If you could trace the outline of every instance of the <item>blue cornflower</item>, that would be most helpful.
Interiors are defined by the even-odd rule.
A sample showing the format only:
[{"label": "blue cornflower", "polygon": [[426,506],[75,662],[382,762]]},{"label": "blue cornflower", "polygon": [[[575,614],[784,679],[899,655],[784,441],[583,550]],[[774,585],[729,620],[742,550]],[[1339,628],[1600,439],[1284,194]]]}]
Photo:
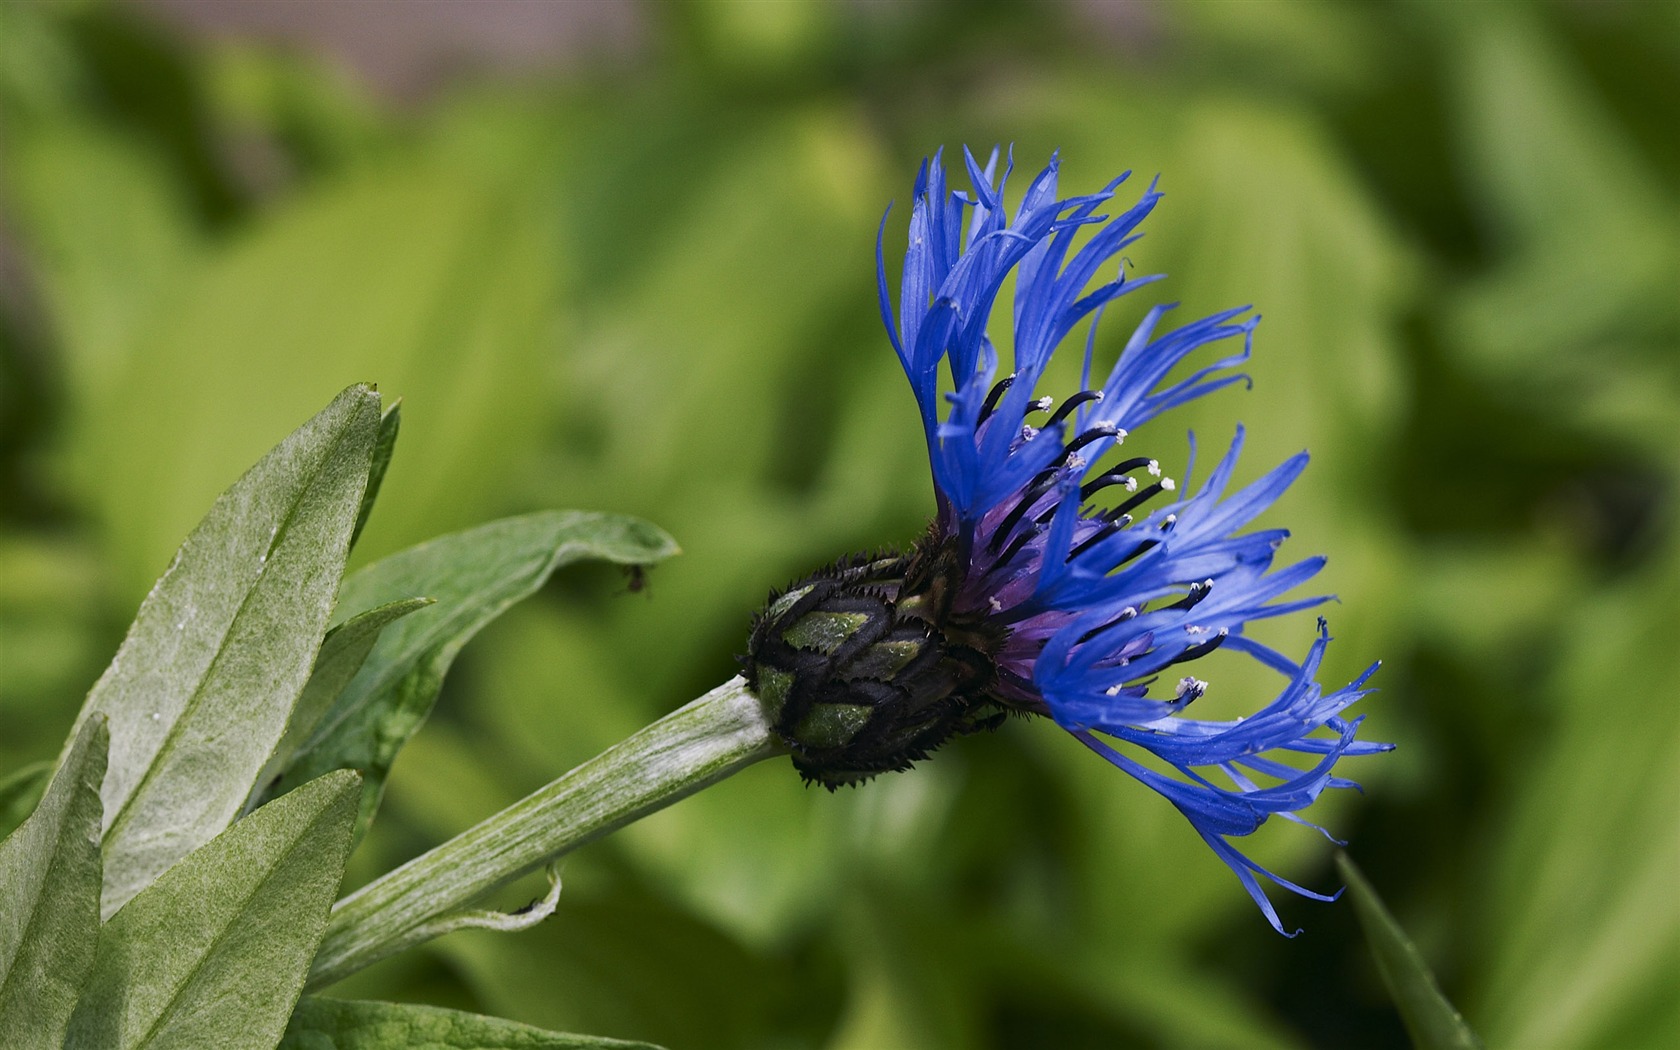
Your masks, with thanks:
[{"label": "blue cornflower", "polygon": [[[1322,568],[1322,557],[1273,568],[1284,529],[1237,533],[1279,497],[1307,464],[1303,452],[1237,492],[1226,492],[1243,441],[1243,430],[1193,495],[1162,474],[1157,460],[1119,452],[1132,432],[1165,410],[1240,380],[1258,319],[1242,306],[1159,333],[1170,304],[1150,308],[1102,383],[1092,383],[1094,333],[1104,307],[1159,276],[1095,281],[1100,268],[1141,235],[1135,231],[1161,198],[1153,183],[1132,206],[1115,216],[1098,214],[1128,175],[1089,196],[1057,198],[1057,159],[1035,177],[1010,216],[996,152],[984,169],[964,150],[970,193],[951,190],[939,154],[918,172],[896,316],[878,238],[881,313],[919,405],[937,492],[937,518],[910,552],[849,558],[772,598],[755,625],[746,670],[804,776],[832,787],[909,765],[955,734],[995,725],[1009,712],[1047,715],[1081,742],[1170,801],[1238,877],[1274,927],[1284,931],[1256,876],[1315,899],[1331,899],[1269,873],[1230,844],[1276,814],[1293,821],[1327,788],[1357,786],[1331,773],[1339,757],[1387,751],[1392,746],[1355,740],[1359,719],[1343,719],[1376,666],[1348,685],[1326,693],[1314,679],[1329,638],[1322,618],[1317,639],[1299,663],[1244,635],[1247,623],[1312,607],[1324,597],[1285,598]],[[1287,683],[1273,701],[1248,718],[1217,722],[1184,715],[1208,684],[1168,672],[1219,648],[1246,653],[1283,675]],[[1058,404],[1037,391],[1056,346],[1089,316],[1081,389]],[[1014,274],[1013,372],[1002,377],[988,329],[993,302]],[[1182,379],[1167,379],[1193,352],[1216,343],[1239,348]],[[1290,751],[1315,758],[1306,770],[1279,760]],[[1157,760],[1149,766],[1114,745],[1129,745]],[[941,396],[943,365],[952,388]]]}]

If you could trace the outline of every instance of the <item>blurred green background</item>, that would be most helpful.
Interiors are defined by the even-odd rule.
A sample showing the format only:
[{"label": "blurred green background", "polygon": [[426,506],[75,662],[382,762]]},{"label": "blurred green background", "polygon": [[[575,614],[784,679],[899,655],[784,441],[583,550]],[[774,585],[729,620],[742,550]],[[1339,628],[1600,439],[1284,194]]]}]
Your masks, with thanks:
[{"label": "blurred green background", "polygon": [[[882,206],[896,197],[899,237],[915,164],[937,145],[1012,143],[1024,170],[1063,148],[1065,190],[1085,193],[1127,167],[1168,192],[1129,259],[1191,314],[1252,300],[1262,311],[1252,392],[1228,391],[1150,427],[1151,452],[1182,470],[1186,428],[1219,448],[1240,418],[1251,430],[1248,477],[1304,446],[1315,464],[1270,519],[1295,529],[1294,554],[1329,553],[1330,682],[1385,658],[1366,731],[1401,750],[1350,764],[1368,791],[1321,807],[1491,1047],[1530,1050],[1680,1046],[1680,190],[1680,6],[1654,3],[1143,3],[226,4],[0,5],[0,772],[51,755],[147,587],[218,490],[346,384],[367,378],[404,402],[403,440],[357,560],[511,512],[571,506],[638,513],[670,529],[686,550],[634,594],[615,570],[573,571],[490,628],[462,656],[434,719],[396,764],[383,819],[352,865],[358,882],[446,837],[731,674],[751,613],[769,589],[847,550],[913,539],[932,505],[911,399],[875,315],[872,242]],[[803,788],[784,761],[757,767],[572,858],[558,916],[526,935],[457,934],[356,977],[341,992],[457,1006],[679,1048],[1404,1047],[1349,908],[1276,896],[1299,940],[1278,938],[1174,809],[1046,724],[1019,723],[951,746],[915,772],[835,795]],[[1250,843],[1260,860],[1316,887],[1335,883],[1327,843],[1286,824]],[[1221,693],[1253,703],[1273,682],[1233,662],[1212,668]],[[1113,353],[1144,304],[1112,310],[1101,352]],[[1299,653],[1313,630],[1303,615],[1267,635]]]}]

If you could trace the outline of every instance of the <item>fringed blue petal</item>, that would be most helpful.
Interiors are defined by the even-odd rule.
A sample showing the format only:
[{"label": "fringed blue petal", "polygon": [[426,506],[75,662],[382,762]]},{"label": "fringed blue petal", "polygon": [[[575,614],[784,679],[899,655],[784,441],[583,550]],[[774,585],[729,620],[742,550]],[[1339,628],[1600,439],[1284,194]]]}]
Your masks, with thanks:
[{"label": "fringed blue petal", "polygon": [[[1300,665],[1278,657],[1291,680],[1273,701],[1247,718],[1222,721],[1192,719],[1181,715],[1186,702],[1150,701],[1135,690],[1106,686],[1102,668],[1087,665],[1086,681],[1041,674],[1045,699],[1055,720],[1093,750],[1173,803],[1240,878],[1274,927],[1283,932],[1275,912],[1254,877],[1257,873],[1301,895],[1328,900],[1262,869],[1229,844],[1228,838],[1250,835],[1274,814],[1317,829],[1335,842],[1334,835],[1298,815],[1328,789],[1357,788],[1356,784],[1331,772],[1340,758],[1390,749],[1391,745],[1355,740],[1360,719],[1344,720],[1338,715],[1369,692],[1364,687],[1375,666],[1341,689],[1325,694],[1315,677],[1330,639],[1321,621],[1319,636]],[[1154,770],[1099,739],[1097,732],[1148,752],[1178,775],[1173,776]],[[1274,758],[1283,752],[1320,755],[1312,767],[1304,770]],[[1069,647],[1051,642],[1039,666],[1066,653]],[[1232,786],[1218,787],[1201,770],[1217,770]],[[1267,777],[1276,783],[1262,785],[1251,774]]]},{"label": "fringed blue petal", "polygon": [[[1159,413],[1241,381],[1259,319],[1248,307],[1226,310],[1162,332],[1171,303],[1148,308],[1100,385],[1091,383],[1096,329],[1108,306],[1161,277],[1102,271],[1130,244],[1161,196],[1154,182],[1123,211],[1109,208],[1126,174],[1091,195],[1058,198],[1059,159],[1053,156],[1010,212],[1004,194],[1014,161],[993,150],[984,164],[963,149],[967,192],[950,188],[942,152],[924,161],[916,180],[896,313],[878,234],[877,277],[881,316],[920,407],[936,489],[941,535],[967,558],[954,607],[1009,632],[1007,680],[1090,748],[1172,802],[1238,878],[1275,929],[1285,932],[1260,877],[1306,897],[1331,899],[1266,872],[1229,843],[1276,816],[1326,832],[1300,815],[1326,790],[1358,787],[1333,771],[1341,758],[1382,752],[1392,745],[1356,740],[1360,719],[1343,717],[1376,667],[1340,689],[1325,691],[1316,678],[1329,637],[1324,628],[1301,662],[1245,636],[1249,623],[1317,606],[1329,598],[1299,592],[1324,566],[1320,557],[1274,567],[1284,529],[1241,532],[1283,495],[1308,463],[1302,452],[1237,490],[1230,491],[1245,436],[1240,426],[1228,449],[1191,494],[1195,439],[1181,494],[1153,459],[1109,455]],[[1271,701],[1244,719],[1189,718],[1187,710],[1212,686],[1175,670],[1219,648],[1242,653],[1284,676],[1287,683]],[[1056,349],[1081,323],[1089,326],[1079,392],[1056,408],[1037,389]],[[1014,276],[1011,374],[998,386],[999,359],[988,328],[997,297]],[[1087,504],[1099,491],[1118,496],[1105,510]],[[1225,355],[1209,362],[1199,350],[1225,344]],[[1118,747],[1150,755],[1147,766]]]}]

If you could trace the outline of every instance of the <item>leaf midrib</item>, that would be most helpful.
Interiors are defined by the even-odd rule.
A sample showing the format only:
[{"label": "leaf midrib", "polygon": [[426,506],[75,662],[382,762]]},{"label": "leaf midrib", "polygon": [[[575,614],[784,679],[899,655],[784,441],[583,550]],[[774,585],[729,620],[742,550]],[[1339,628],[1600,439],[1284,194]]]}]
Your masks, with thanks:
[{"label": "leaf midrib", "polygon": [[212,680],[228,651],[226,643],[272,564],[274,551],[285,541],[300,507],[314,488],[341,445],[352,436],[356,410],[352,410],[338,436],[323,453],[304,485],[300,486],[264,550],[258,571],[218,640],[216,654],[196,683],[179,715],[171,724],[145,772],[119,807],[103,837],[105,841],[114,840],[127,824],[135,803],[158,773],[164,755],[170,751],[182,728],[196,710],[208,682]]},{"label": "leaf midrib", "polygon": [[218,955],[227,930],[231,929],[247,912],[250,904],[273,880],[275,876],[319,824],[322,816],[332,804],[330,798],[305,825],[282,852],[276,856],[261,878],[253,884],[251,891],[242,900],[227,922],[221,924],[209,950],[202,954],[176,984],[175,989],[166,1005],[139,1039],[131,1044],[132,1050],[142,1050],[161,1026],[172,1017],[180,1002],[185,991],[205,968],[210,959]]}]

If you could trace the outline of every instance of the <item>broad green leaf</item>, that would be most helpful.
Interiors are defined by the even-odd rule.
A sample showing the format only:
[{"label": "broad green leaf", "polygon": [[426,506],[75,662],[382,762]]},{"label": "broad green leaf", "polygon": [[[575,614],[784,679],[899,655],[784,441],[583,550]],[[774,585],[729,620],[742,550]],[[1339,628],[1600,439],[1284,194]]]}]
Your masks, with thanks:
[{"label": "broad green leaf", "polygon": [[106,769],[107,730],[104,718],[93,718],[84,724],[36,812],[0,845],[0,1045],[12,1050],[60,1047],[78,995],[93,965],[100,933],[99,900],[101,879],[99,786]]},{"label": "broad green leaf", "polygon": [[583,558],[601,559],[628,565],[645,565],[664,559],[678,550],[668,535],[650,524],[625,516],[580,512],[545,512],[503,520],[433,540],[379,561],[345,579],[340,599],[341,610],[368,609],[422,593],[436,598],[436,606],[413,613],[384,631],[357,675],[343,689],[270,793],[337,768],[358,768],[366,778],[359,828],[364,829],[377,807],[388,770],[398,751],[429,714],[448,668],[463,645],[487,623],[515,603],[535,592],[558,567]]},{"label": "broad green leaf", "polygon": [[311,675],[294,707],[284,735],[253,787],[247,810],[256,808],[269,793],[267,789],[280,776],[323,715],[360,670],[385,627],[398,619],[434,603],[431,598],[411,598],[391,602],[358,614],[331,629],[323,641]]},{"label": "broad green leaf", "polygon": [[306,997],[300,1001],[279,1050],[657,1050],[653,1044],[546,1031],[516,1022],[430,1006]]},{"label": "broad green leaf", "polygon": [[169,870],[120,910],[105,926],[93,972],[71,1024],[69,1045],[128,1050],[198,1047],[216,1050],[271,1050],[280,1040],[339,886],[350,844],[360,778],[342,770],[312,782],[253,813]]},{"label": "broad green leaf", "polygon": [[1360,870],[1345,853],[1338,853],[1336,860],[1380,974],[1418,1050],[1480,1050],[1482,1044],[1453,1005],[1445,998],[1425,960],[1392,916]]},{"label": "broad green leaf", "polygon": [[238,815],[308,679],[330,612],[365,483],[379,418],[377,394],[360,385],[346,390],[323,411],[281,443],[219,498],[142,605],[126,640],[84,704],[83,718],[102,712],[110,721],[113,746],[103,792],[105,807],[105,915],[114,912],[171,865],[219,833]]},{"label": "broad green leaf", "polygon": [[401,423],[401,405],[400,400],[391,405],[382,416],[372,455],[368,480],[357,516],[351,539],[352,548],[360,537],[375,503],[393,454]]},{"label": "broad green leaf", "polygon": [[24,821],[35,809],[50,778],[53,767],[51,762],[39,762],[24,767],[0,780],[0,835],[8,834]]}]

